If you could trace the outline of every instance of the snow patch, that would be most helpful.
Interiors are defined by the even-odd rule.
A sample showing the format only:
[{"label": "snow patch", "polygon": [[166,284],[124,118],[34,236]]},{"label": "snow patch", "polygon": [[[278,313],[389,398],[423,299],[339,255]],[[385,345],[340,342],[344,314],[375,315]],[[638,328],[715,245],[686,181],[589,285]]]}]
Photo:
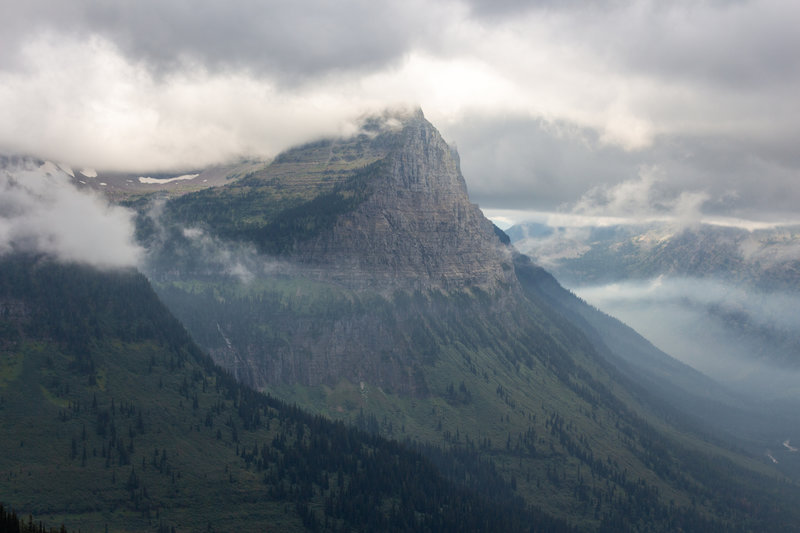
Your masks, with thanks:
[{"label": "snow patch", "polygon": [[203,236],[203,231],[198,228],[183,228],[182,232],[185,237],[191,239],[195,239]]},{"label": "snow patch", "polygon": [[74,178],[75,176],[73,170],[68,165],[62,164],[58,164],[58,166],[63,172],[67,174],[71,177]]},{"label": "snow patch", "polygon": [[183,180],[190,180],[196,178],[200,174],[188,174],[171,178],[161,179],[154,178],[148,177],[138,177],[138,182],[146,184],[163,184]]},{"label": "snow patch", "polygon": [[89,168],[85,168],[80,170],[79,169],[80,175],[81,174],[86,177],[91,178],[96,178],[98,174],[97,173],[94,169]]},{"label": "snow patch", "polygon": [[767,452],[766,455],[774,464],[778,464],[778,460],[769,452]]}]

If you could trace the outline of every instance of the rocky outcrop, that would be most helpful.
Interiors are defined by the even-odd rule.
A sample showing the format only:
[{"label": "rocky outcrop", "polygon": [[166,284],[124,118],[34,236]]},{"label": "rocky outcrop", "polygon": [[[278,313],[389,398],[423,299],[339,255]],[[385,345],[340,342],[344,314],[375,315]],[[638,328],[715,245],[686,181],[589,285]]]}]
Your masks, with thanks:
[{"label": "rocky outcrop", "polygon": [[[213,256],[236,262],[239,256],[220,247],[221,253],[209,254],[202,245],[190,250],[176,246],[175,261],[162,261],[158,275],[178,263],[182,266],[172,278],[216,284],[217,297],[162,290],[162,297],[214,359],[244,381],[259,388],[274,384],[335,385],[343,380],[353,383],[368,382],[388,391],[423,397],[427,390],[423,367],[433,362],[451,326],[462,319],[454,316],[436,332],[431,327],[454,307],[476,322],[456,327],[467,330],[487,320],[488,307],[501,311],[518,286],[510,247],[499,238],[493,225],[470,200],[456,153],[419,111],[369,120],[360,134],[348,139],[321,141],[290,150],[260,172],[212,192],[187,196],[170,206],[194,217],[183,221],[198,223],[220,242],[248,243],[259,250],[258,260],[271,265],[269,272],[243,260],[238,263],[265,284],[243,296],[237,283],[219,281],[203,270],[218,268],[209,257]],[[292,293],[282,294],[280,289],[264,289],[279,278],[292,286]],[[479,295],[494,294],[493,303],[478,301]],[[328,288],[338,297],[325,297]],[[464,299],[460,305],[447,298]]]},{"label": "rocky outcrop", "polygon": [[371,194],[357,209],[338,218],[331,232],[325,232],[311,241],[298,246],[294,255],[314,278],[342,283],[351,288],[368,288],[384,292],[396,289],[455,289],[477,287],[491,291],[513,280],[510,251],[497,238],[492,223],[484,217],[477,205],[470,203],[465,182],[459,167],[458,156],[419,111],[402,118],[402,129],[396,137],[395,145],[383,161],[382,171],[369,183]]}]

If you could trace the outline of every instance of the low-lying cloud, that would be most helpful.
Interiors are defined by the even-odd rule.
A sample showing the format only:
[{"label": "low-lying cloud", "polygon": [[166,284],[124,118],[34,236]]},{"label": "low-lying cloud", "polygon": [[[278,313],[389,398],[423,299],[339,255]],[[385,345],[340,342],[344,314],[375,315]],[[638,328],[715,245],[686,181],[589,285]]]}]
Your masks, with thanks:
[{"label": "low-lying cloud", "polygon": [[800,376],[800,360],[796,359],[800,325],[796,310],[800,304],[800,294],[768,293],[750,288],[744,289],[721,281],[684,278],[679,279],[660,277],[646,282],[625,282],[574,289],[577,294],[591,304],[623,321],[667,353],[719,381],[735,386],[738,391],[766,399],[800,399],[796,389],[796,381]]},{"label": "low-lying cloud", "polygon": [[655,220],[665,220],[682,225],[698,224],[702,218],[702,206],[710,197],[705,191],[677,191],[668,189],[668,179],[655,167],[641,169],[638,179],[625,181],[609,186],[597,186],[587,192],[569,210],[571,214],[590,217],[600,216],[625,218],[634,223],[640,223]]},{"label": "low-lying cloud", "polygon": [[141,249],[133,242],[134,228],[131,211],[113,205],[94,194],[79,190],[71,183],[68,175],[50,162],[43,165],[29,161],[6,162],[0,170],[0,254],[19,252],[47,254],[61,261],[85,263],[102,268],[115,268],[135,266],[141,255]]},{"label": "low-lying cloud", "polygon": [[746,261],[758,264],[762,268],[767,269],[800,261],[800,228],[795,226],[775,231],[773,237],[767,240],[758,239],[756,235],[752,235],[740,243],[739,248],[741,255]]},{"label": "low-lying cloud", "polygon": [[166,199],[156,199],[151,203],[147,212],[142,215],[146,220],[143,224],[150,228],[149,235],[145,237],[147,249],[140,263],[140,267],[144,273],[156,281],[169,281],[182,278],[186,275],[214,279],[227,278],[246,284],[266,275],[282,274],[292,269],[286,262],[261,254],[252,243],[228,241],[215,236],[202,227],[196,226],[185,226],[174,221],[165,221]]}]

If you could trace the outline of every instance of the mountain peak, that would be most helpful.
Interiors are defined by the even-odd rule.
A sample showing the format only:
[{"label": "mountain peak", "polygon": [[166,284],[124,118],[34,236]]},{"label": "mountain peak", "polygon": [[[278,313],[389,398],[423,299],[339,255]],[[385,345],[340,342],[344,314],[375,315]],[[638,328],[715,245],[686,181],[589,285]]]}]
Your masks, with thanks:
[{"label": "mountain peak", "polygon": [[401,149],[394,153],[392,175],[399,179],[401,186],[434,194],[442,190],[451,190],[467,197],[466,183],[460,171],[458,157],[454,150],[447,144],[433,125],[425,119],[420,108],[416,113],[404,122]]},{"label": "mountain peak", "polygon": [[[176,198],[167,207],[168,216],[187,227],[199,225],[217,238],[252,242],[265,254],[277,256],[297,274],[358,289],[369,289],[384,293],[396,290],[462,289],[474,286],[491,292],[512,282],[510,253],[496,235],[492,224],[470,200],[457,155],[422,113],[422,109],[388,112],[365,119],[359,134],[346,139],[326,139],[286,151],[264,168],[228,185]],[[172,261],[168,268],[177,268]]]},{"label": "mountain peak", "polygon": [[410,125],[414,124],[425,123],[430,124],[425,118],[423,111],[420,107],[398,107],[394,108],[388,108],[379,113],[373,113],[362,116],[359,122],[359,132],[373,137],[377,133],[398,132]]},{"label": "mountain peak", "polygon": [[432,124],[425,119],[421,109],[417,109],[403,121],[398,137],[386,156],[372,166],[366,185],[369,191],[362,204],[337,220],[331,231],[300,247],[303,264],[324,265],[316,274],[352,285],[386,289],[449,289],[476,286],[493,291],[500,282],[508,283],[511,259],[508,251],[497,238],[492,225],[475,204],[470,203],[465,181],[460,171],[458,157]]}]

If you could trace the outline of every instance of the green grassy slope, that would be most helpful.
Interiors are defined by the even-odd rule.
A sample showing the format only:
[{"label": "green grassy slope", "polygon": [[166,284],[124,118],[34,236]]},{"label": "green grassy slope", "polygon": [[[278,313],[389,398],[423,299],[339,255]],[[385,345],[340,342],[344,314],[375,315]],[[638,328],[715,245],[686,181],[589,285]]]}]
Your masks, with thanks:
[{"label": "green grassy slope", "polygon": [[345,143],[327,140],[302,146],[283,153],[262,170],[250,173],[227,186],[208,189],[171,200],[167,214],[171,222],[187,226],[196,225],[209,230],[217,237],[256,244],[263,253],[282,253],[288,251],[295,242],[311,238],[330,226],[338,215],[355,209],[368,193],[369,184],[375,173],[380,171],[382,160],[397,140],[394,133],[382,133],[375,139],[363,134]]}]

